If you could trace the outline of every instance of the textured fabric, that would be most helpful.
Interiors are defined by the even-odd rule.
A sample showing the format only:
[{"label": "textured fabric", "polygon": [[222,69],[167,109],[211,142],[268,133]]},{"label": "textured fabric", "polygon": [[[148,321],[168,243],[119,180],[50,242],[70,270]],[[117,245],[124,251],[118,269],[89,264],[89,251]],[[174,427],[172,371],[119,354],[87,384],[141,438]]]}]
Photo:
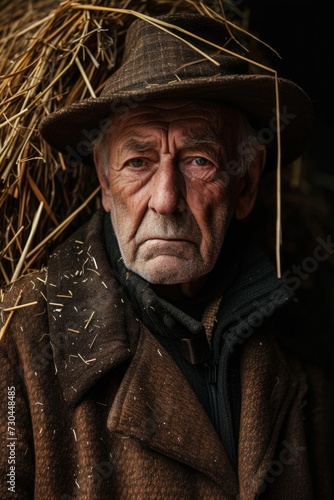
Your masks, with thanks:
[{"label": "textured fabric", "polygon": [[[40,124],[40,131],[47,142],[64,153],[69,161],[88,163],[91,158],[91,141],[105,133],[110,133],[112,129],[108,116],[115,113],[121,116],[150,98],[180,98],[232,103],[251,115],[261,131],[259,135],[269,147],[267,166],[275,166],[276,150],[275,76],[259,74],[250,73],[248,64],[243,58],[227,54],[225,49],[239,55],[241,46],[234,43],[224,23],[198,14],[176,14],[158,17],[158,22],[166,22],[208,40],[212,45],[203,43],[175,28],[167,27],[168,33],[143,20],[137,20],[131,24],[127,34],[123,63],[109,79],[100,96],[73,103],[45,117]],[[278,78],[281,121],[282,164],[287,164],[300,155],[312,132],[314,119],[311,102],[302,89],[291,81]],[[243,50],[241,56],[251,58],[250,53]]]},{"label": "textured fabric", "polygon": [[[261,498],[271,500],[330,499],[328,460],[325,450],[328,439],[328,412],[326,380],[310,366],[304,368],[296,358],[281,350],[275,325],[270,321],[263,324],[240,343],[241,389],[242,393],[237,475],[233,470],[226,453],[208,417],[181,372],[162,346],[137,318],[127,297],[112,275],[102,239],[102,221],[98,213],[90,222],[57,250],[50,260],[48,270],[22,278],[5,293],[3,309],[13,307],[22,289],[21,304],[34,304],[17,310],[12,317],[0,346],[1,366],[0,387],[1,463],[0,498],[37,499],[190,499],[256,499],[261,492]],[[15,446],[15,494],[9,493],[5,478],[8,471],[8,387],[15,387],[16,435]],[[6,321],[9,311],[2,312],[2,322]]]}]

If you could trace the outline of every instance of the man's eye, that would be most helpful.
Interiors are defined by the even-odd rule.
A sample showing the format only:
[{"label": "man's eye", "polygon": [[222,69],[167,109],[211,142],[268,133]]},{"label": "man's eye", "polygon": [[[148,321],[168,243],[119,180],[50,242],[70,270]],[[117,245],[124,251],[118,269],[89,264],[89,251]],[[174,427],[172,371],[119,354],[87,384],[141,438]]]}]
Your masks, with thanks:
[{"label": "man's eye", "polygon": [[193,159],[193,163],[198,166],[205,166],[211,163],[207,158],[203,157],[197,157]]},{"label": "man's eye", "polygon": [[144,159],[139,157],[137,158],[133,158],[127,161],[127,163],[129,166],[137,168],[143,166],[144,164]]}]

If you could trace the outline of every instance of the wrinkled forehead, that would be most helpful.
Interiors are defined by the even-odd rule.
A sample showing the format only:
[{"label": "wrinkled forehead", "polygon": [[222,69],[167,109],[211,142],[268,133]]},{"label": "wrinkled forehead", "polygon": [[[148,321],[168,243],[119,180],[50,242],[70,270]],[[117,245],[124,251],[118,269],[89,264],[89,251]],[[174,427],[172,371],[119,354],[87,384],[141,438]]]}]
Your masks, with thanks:
[{"label": "wrinkled forehead", "polygon": [[232,105],[228,104],[215,103],[211,101],[176,99],[169,99],[149,100],[139,104],[132,108],[128,108],[125,112],[120,115],[114,115],[111,119],[120,124],[129,124],[137,118],[142,121],[146,116],[149,119],[160,119],[168,121],[187,119],[197,119],[214,120],[218,122],[227,116],[231,119],[231,115],[238,113]]},{"label": "wrinkled forehead", "polygon": [[239,121],[240,112],[227,104],[218,104],[208,101],[197,101],[181,99],[165,99],[148,101],[128,110],[121,116],[116,116],[112,118],[113,131],[111,135],[112,142],[126,136],[133,134],[146,135],[158,129],[177,129],[179,133],[186,137],[194,139],[207,135],[213,139],[220,140],[226,135],[230,136],[231,130],[237,128]]}]

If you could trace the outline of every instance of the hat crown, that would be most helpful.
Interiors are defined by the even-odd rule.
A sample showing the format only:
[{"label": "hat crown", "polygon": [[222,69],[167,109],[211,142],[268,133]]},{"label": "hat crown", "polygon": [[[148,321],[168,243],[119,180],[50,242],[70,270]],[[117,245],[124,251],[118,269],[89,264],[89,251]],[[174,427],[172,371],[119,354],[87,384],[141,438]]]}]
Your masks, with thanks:
[{"label": "hat crown", "polygon": [[[161,84],[172,83],[177,80],[199,78],[248,73],[247,64],[242,59],[227,54],[226,52],[173,28],[163,26],[163,29],[139,18],[130,25],[126,38],[122,65],[112,76],[101,95],[108,96],[115,92],[148,88]],[[211,42],[220,47],[228,46],[228,49],[236,51],[237,47],[227,30],[224,23],[198,14],[175,14],[159,16],[155,19],[172,24]],[[218,62],[218,66],[185,42],[188,42]]]}]

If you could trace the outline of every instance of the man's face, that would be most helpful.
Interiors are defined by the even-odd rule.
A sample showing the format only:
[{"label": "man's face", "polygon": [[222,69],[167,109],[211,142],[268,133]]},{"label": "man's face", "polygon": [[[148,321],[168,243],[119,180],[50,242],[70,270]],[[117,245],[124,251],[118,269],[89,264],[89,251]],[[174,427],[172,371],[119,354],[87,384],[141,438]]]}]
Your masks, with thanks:
[{"label": "man's face", "polygon": [[231,127],[230,122],[225,125],[221,108],[206,104],[187,101],[170,101],[166,100],[146,103],[133,109],[120,119],[115,118],[110,139],[107,177],[101,173],[100,159],[95,158],[102,188],[102,202],[106,211],[110,211],[112,224],[116,234],[125,266],[152,283],[165,285],[195,282],[213,268],[219,254],[231,219],[234,212],[239,188],[235,178],[229,184],[222,173],[231,153],[231,143],[226,147],[224,137],[231,136],[231,130],[227,135],[225,127]]}]

